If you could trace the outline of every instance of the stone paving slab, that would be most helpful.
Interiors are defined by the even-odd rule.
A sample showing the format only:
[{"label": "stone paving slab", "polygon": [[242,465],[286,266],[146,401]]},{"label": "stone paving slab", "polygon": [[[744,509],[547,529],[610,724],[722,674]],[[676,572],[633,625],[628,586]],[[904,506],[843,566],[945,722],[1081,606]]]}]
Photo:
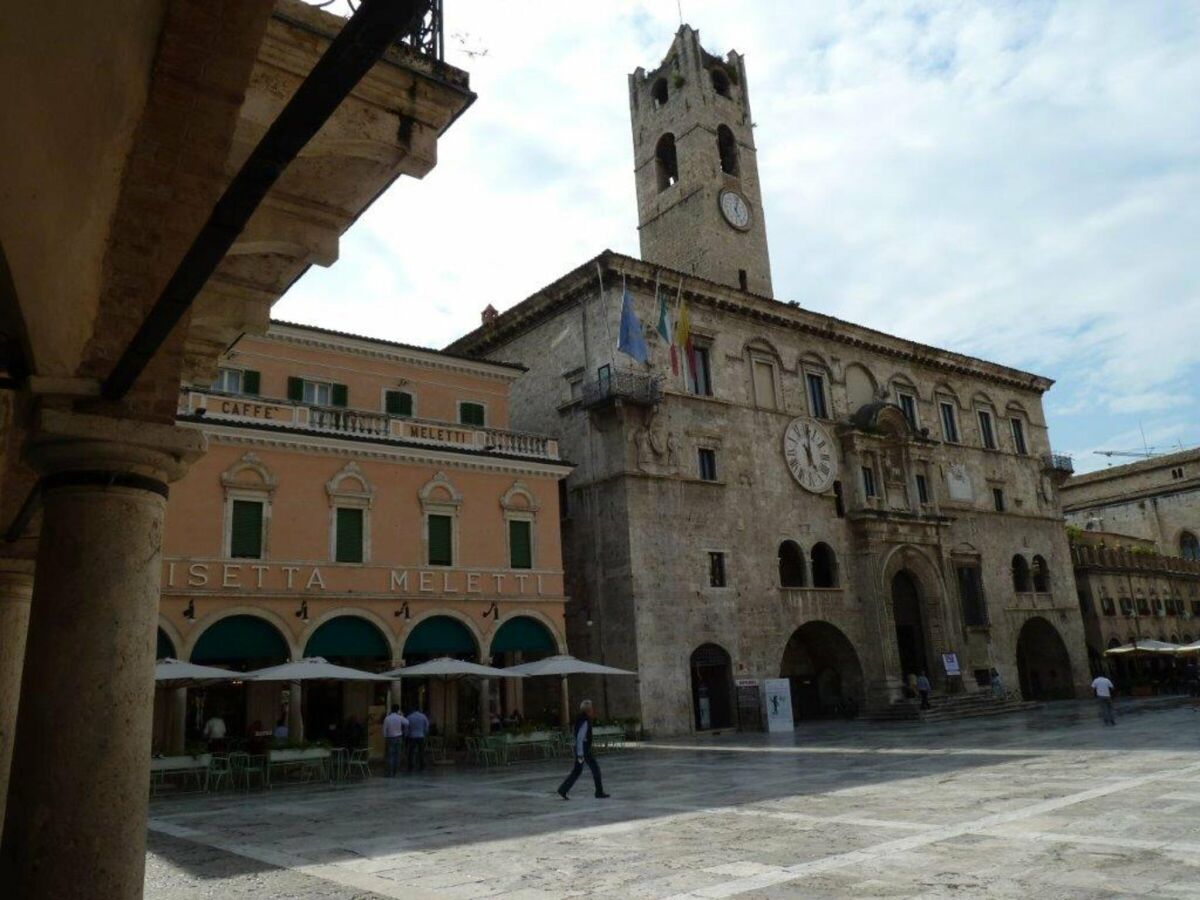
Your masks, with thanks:
[{"label": "stone paving slab", "polygon": [[152,801],[146,891],[150,899],[309,897],[325,900],[374,900],[378,898],[627,898],[1008,897],[1019,898],[1200,897],[1200,716],[1189,708],[1125,708],[1117,728],[1102,727],[1091,704],[1062,703],[1011,716],[935,724],[820,723],[804,725],[792,735],[741,735],[665,742],[600,757],[611,801],[596,801],[583,781],[566,804],[552,794],[565,766],[543,761],[490,770],[446,767],[421,775],[340,787],[318,786],[250,794],[164,798]]}]

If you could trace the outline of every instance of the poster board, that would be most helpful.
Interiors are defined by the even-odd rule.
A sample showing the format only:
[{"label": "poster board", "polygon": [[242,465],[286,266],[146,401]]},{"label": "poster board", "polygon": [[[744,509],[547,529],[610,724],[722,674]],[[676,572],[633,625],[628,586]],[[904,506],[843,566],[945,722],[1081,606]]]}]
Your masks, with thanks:
[{"label": "poster board", "polygon": [[763,731],[763,714],[762,693],[759,681],[755,679],[737,679],[736,684],[736,696],[739,730],[744,731]]},{"label": "poster board", "polygon": [[956,653],[952,652],[941,653],[941,657],[944,670],[947,676],[961,676],[961,671],[959,661]]},{"label": "poster board", "polygon": [[763,684],[768,732],[792,732],[795,727],[794,722],[789,679],[764,679]]}]

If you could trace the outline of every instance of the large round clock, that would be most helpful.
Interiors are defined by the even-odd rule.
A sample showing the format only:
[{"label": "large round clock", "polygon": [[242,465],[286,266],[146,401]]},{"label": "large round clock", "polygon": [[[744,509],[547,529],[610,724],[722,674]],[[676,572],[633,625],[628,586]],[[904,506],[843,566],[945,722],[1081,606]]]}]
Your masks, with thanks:
[{"label": "large round clock", "polygon": [[748,203],[737,191],[723,190],[719,197],[719,204],[722,214],[730,225],[740,230],[745,230],[749,228],[751,217],[751,211]]},{"label": "large round clock", "polygon": [[810,419],[802,417],[793,420],[785,429],[783,447],[786,462],[793,476],[802,488],[814,493],[821,493],[829,489],[837,475],[838,467],[833,439],[823,425]]}]

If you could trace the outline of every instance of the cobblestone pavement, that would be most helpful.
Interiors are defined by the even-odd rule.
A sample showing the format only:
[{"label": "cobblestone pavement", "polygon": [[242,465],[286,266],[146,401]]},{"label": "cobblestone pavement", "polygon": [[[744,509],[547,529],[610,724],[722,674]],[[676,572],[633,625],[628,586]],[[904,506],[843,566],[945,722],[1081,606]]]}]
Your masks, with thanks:
[{"label": "cobblestone pavement", "polygon": [[665,742],[600,757],[610,801],[594,800],[586,774],[566,804],[552,794],[567,765],[537,761],[489,771],[444,766],[438,772],[340,787],[290,787],[247,795],[183,796],[152,801],[146,897],[174,900],[222,897],[387,898],[626,898],[1019,897],[1023,900],[1094,897],[1200,898],[1200,716],[1190,708],[1126,706],[1116,728],[1102,727],[1091,703],[1058,703],[1023,714],[939,725],[847,723],[808,724],[791,735],[744,735]]}]

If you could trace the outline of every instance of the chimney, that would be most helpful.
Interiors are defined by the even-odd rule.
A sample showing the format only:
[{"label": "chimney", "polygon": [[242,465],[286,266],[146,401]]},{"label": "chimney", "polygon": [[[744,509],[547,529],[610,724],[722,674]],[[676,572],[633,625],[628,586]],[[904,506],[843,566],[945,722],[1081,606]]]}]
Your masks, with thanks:
[{"label": "chimney", "polygon": [[494,323],[498,317],[499,313],[493,305],[489,304],[482,312],[481,317],[483,326],[488,326]]}]

